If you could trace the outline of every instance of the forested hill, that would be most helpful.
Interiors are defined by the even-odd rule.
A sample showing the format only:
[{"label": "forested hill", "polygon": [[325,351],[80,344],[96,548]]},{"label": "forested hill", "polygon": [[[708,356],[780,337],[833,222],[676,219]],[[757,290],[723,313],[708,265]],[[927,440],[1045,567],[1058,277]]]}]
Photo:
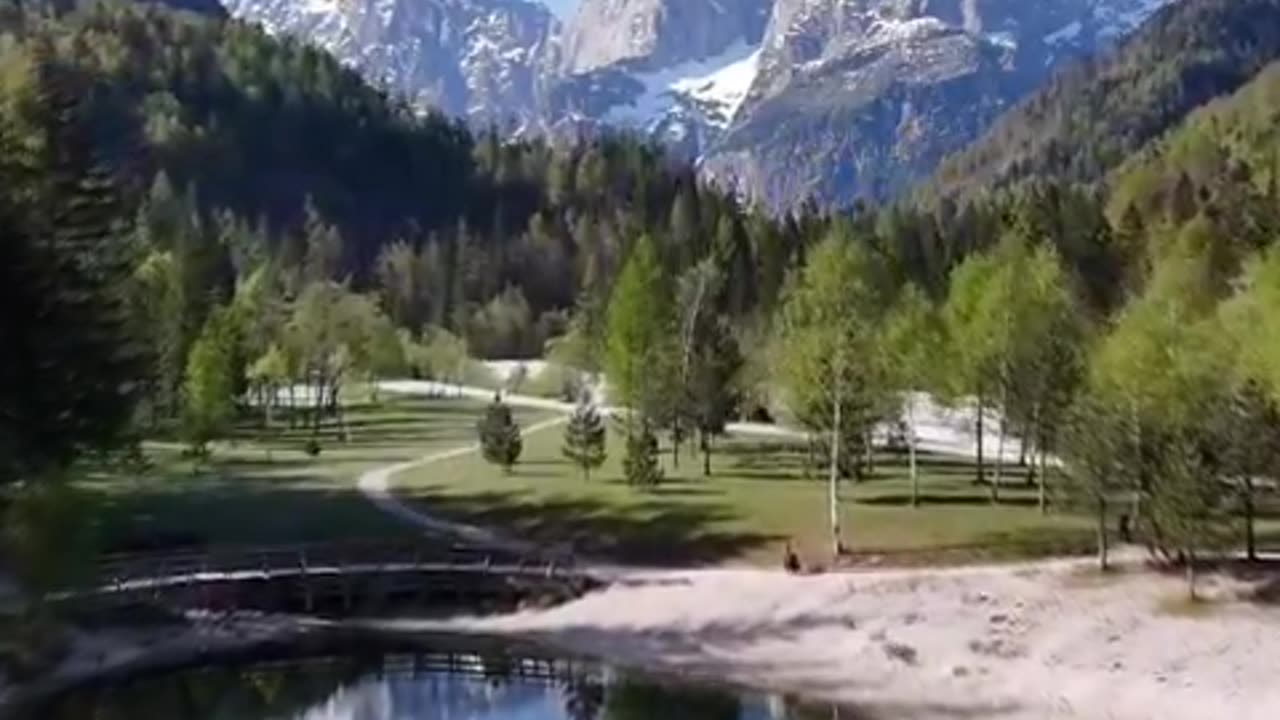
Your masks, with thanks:
[{"label": "forested hill", "polygon": [[[307,198],[351,239],[381,238],[412,222],[428,229],[454,223],[468,197],[471,140],[462,130],[438,117],[418,118],[391,103],[325,54],[302,45],[275,41],[254,28],[151,5],[97,6],[52,19],[30,19],[18,31],[22,42],[6,51],[9,98],[30,94],[39,51],[72,74],[85,91],[103,153],[113,158],[129,190],[145,190],[161,172],[180,193],[190,189],[204,212],[221,207],[278,231],[301,222]],[[352,257],[371,257],[377,248],[350,247]]]},{"label": "forested hill", "polygon": [[1100,179],[1138,149],[1179,122],[1188,112],[1213,98],[1234,91],[1280,54],[1280,0],[1184,0],[1165,9],[1112,53],[1058,74],[1049,84],[1008,113],[974,145],[945,161],[922,193],[933,197],[971,198],[984,189],[997,188],[1036,176],[1086,182]]},{"label": "forested hill", "polygon": [[1256,246],[1272,241],[1274,228],[1265,222],[1280,204],[1280,62],[1269,65],[1253,80],[1229,97],[1221,98],[1193,112],[1180,126],[1129,159],[1112,175],[1108,214],[1116,226],[1139,218],[1191,216],[1203,210],[1232,222],[1235,236]]},{"label": "forested hill", "polygon": [[[95,156],[107,163],[122,194],[122,224],[131,227],[141,252],[174,253],[194,304],[226,301],[254,270],[269,264],[287,299],[309,280],[347,281],[354,291],[382,293],[395,323],[415,334],[428,324],[464,336],[474,353],[487,356],[541,355],[545,341],[564,330],[569,313],[591,292],[604,293],[634,239],[653,234],[675,271],[698,260],[714,247],[734,267],[743,305],[776,296],[792,254],[814,231],[801,221],[778,222],[698,183],[693,167],[673,161],[652,144],[607,136],[570,148],[555,149],[536,141],[513,142],[488,134],[474,137],[464,128],[439,116],[422,117],[373,88],[326,53],[293,41],[273,39],[255,27],[151,4],[99,4],[52,17],[47,13],[11,15],[0,92],[0,118],[12,136],[38,141],[45,131],[30,117],[49,93],[53,74],[77,96],[77,113],[92,134]],[[192,310],[187,336],[198,330],[205,313]]]}]

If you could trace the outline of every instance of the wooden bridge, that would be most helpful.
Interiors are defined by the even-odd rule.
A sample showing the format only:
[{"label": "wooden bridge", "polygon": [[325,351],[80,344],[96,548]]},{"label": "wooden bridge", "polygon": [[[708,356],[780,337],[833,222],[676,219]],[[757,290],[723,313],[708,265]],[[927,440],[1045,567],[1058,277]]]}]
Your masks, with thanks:
[{"label": "wooden bridge", "polygon": [[448,543],[419,541],[312,544],[243,548],[217,548],[161,553],[120,554],[103,557],[88,583],[49,596],[54,602],[93,607],[149,605],[173,609],[222,611],[249,610],[328,615],[373,614],[390,611],[423,610],[462,606],[469,608],[515,606],[528,601],[561,601],[574,598],[600,583],[596,577],[576,567],[571,558],[551,555],[517,555],[499,550]]}]

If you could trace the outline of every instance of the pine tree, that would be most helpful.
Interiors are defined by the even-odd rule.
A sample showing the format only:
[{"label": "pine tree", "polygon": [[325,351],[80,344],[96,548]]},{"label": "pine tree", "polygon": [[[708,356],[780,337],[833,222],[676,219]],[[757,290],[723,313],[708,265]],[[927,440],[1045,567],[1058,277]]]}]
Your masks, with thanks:
[{"label": "pine tree", "polygon": [[565,429],[562,453],[565,458],[582,470],[584,479],[589,482],[591,471],[601,466],[607,457],[606,444],[606,427],[596,407],[585,397],[576,408]]},{"label": "pine tree", "polygon": [[176,414],[184,364],[183,305],[180,280],[172,253],[153,250],[137,269],[131,279],[129,315],[135,336],[145,343],[149,371],[145,390],[153,424],[161,417],[172,417]]},{"label": "pine tree", "polygon": [[741,394],[737,385],[738,375],[745,363],[727,317],[708,317],[699,329],[699,339],[693,355],[686,392],[694,426],[699,435],[699,442],[703,457],[703,474],[711,476],[711,456],[714,438],[724,434],[728,421],[738,410],[741,403]]},{"label": "pine tree", "polygon": [[125,440],[145,371],[143,354],[132,336],[127,304],[132,266],[117,185],[94,151],[82,98],[72,78],[53,67],[51,47],[37,47],[25,127],[7,123],[0,131],[0,172],[6,192],[0,218],[0,347],[5,348],[5,368],[0,380],[0,482],[35,478],[86,450],[113,448]]},{"label": "pine tree", "polygon": [[627,483],[633,486],[643,488],[655,488],[662,482],[663,474],[659,461],[659,446],[651,424],[646,418],[637,421],[633,419],[630,423],[634,426],[628,427],[627,434],[626,453],[623,461],[624,475]]},{"label": "pine tree", "polygon": [[477,428],[483,457],[489,462],[500,466],[509,473],[520,457],[523,447],[521,432],[519,426],[515,423],[511,410],[498,396],[486,410],[484,415],[478,423]]},{"label": "pine tree", "polygon": [[751,254],[750,241],[737,217],[727,214],[720,218],[716,231],[713,254],[725,277],[725,282],[721,284],[717,307],[730,317],[741,317],[755,304],[757,291],[756,263]]},{"label": "pine tree", "polygon": [[679,187],[670,211],[668,246],[665,253],[665,258],[679,268],[688,265],[691,259],[699,257],[705,244],[699,237],[699,212],[696,182],[690,177]]}]

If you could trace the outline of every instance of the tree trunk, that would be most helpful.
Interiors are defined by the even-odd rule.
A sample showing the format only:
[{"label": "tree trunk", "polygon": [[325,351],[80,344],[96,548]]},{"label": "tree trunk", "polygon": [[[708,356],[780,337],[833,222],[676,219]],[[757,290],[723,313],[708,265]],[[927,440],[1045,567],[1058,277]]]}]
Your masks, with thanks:
[{"label": "tree trunk", "polygon": [[[991,487],[991,499],[994,504],[1000,503],[1000,491],[1003,477],[1004,455],[1004,450],[1006,435],[1006,420],[1002,412],[999,422],[998,429],[997,454],[995,460],[995,469],[993,481]],[[1002,409],[1007,401],[1007,390],[1001,392],[1005,398],[1002,402]]]},{"label": "tree trunk", "polygon": [[1039,494],[1038,501],[1040,513],[1045,516],[1048,511],[1047,486],[1048,462],[1048,451],[1045,443],[1041,442],[1039,450],[1039,470],[1038,474]]},{"label": "tree trunk", "polygon": [[816,453],[816,440],[813,433],[811,432],[807,434],[807,452],[808,460],[805,466],[805,473],[806,479],[812,478],[813,472],[816,467],[817,460]]},{"label": "tree trunk", "polygon": [[1145,489],[1145,467],[1142,461],[1143,447],[1142,427],[1137,415],[1136,406],[1131,407],[1133,432],[1133,451],[1138,471],[1133,492],[1130,516],[1131,527],[1137,529],[1142,506],[1142,500]]},{"label": "tree trunk", "polygon": [[313,437],[318,437],[323,413],[323,409],[325,398],[325,384],[322,378],[312,388],[314,399],[312,409],[312,427]]},{"label": "tree trunk", "polygon": [[916,447],[916,434],[914,418],[914,410],[911,397],[907,400],[907,438],[909,461],[909,470],[911,485],[911,502],[913,509],[920,506],[919,482]]},{"label": "tree trunk", "polygon": [[154,434],[159,427],[160,411],[160,393],[158,385],[153,385],[149,390],[150,401],[148,404],[149,424],[149,428]]},{"label": "tree trunk", "polygon": [[842,399],[838,398],[834,402],[833,424],[830,436],[829,498],[830,519],[833,545],[833,555],[838,558],[843,554],[843,546],[840,524],[838,487],[839,483],[840,433],[842,414]]},{"label": "tree trunk", "polygon": [[712,476],[711,463],[712,441],[709,433],[702,431],[701,436],[701,444],[703,455],[703,473],[706,478]]},{"label": "tree trunk", "polygon": [[976,430],[977,436],[976,457],[977,465],[976,469],[978,482],[982,483],[986,481],[985,471],[984,442],[985,429],[984,426],[984,416],[985,404],[983,392],[979,389],[977,400],[977,415]]},{"label": "tree trunk", "polygon": [[1246,546],[1246,557],[1251,562],[1258,560],[1256,544],[1255,519],[1256,511],[1254,502],[1253,483],[1252,477],[1245,477],[1244,482],[1244,495],[1243,499]]},{"label": "tree trunk", "polygon": [[866,461],[866,468],[865,477],[869,479],[873,478],[876,470],[875,461],[875,454],[873,432],[869,424],[864,431],[863,438]]},{"label": "tree trunk", "polygon": [[[1019,457],[1018,466],[1022,468],[1027,468],[1027,438],[1032,437],[1032,428],[1029,426],[1023,426],[1022,439],[1019,445]],[[1033,455],[1033,464],[1034,462],[1034,453]],[[1034,465],[1032,469],[1034,470]]]},{"label": "tree trunk", "polygon": [[1109,551],[1107,521],[1107,505],[1105,497],[1100,496],[1098,499],[1097,532],[1099,565],[1100,570],[1104,572],[1109,570]]},{"label": "tree trunk", "polygon": [[1196,559],[1194,549],[1188,549],[1185,553],[1185,564],[1186,576],[1188,587],[1188,597],[1193,602],[1198,600],[1196,585]]},{"label": "tree trunk", "polygon": [[1033,407],[1032,419],[1023,426],[1019,442],[1020,453],[1019,462],[1020,467],[1027,468],[1027,462],[1028,448],[1031,448],[1030,458],[1031,462],[1025,480],[1026,487],[1030,488],[1037,483],[1039,452],[1044,445],[1045,441],[1040,415],[1040,408],[1038,403]]},{"label": "tree trunk", "polygon": [[673,469],[678,471],[680,459],[680,449],[682,442],[681,428],[678,419],[673,423],[672,430],[672,457]]},{"label": "tree trunk", "polygon": [[341,442],[348,442],[350,438],[350,434],[340,396],[340,383],[334,382],[331,391],[332,404],[339,428],[340,438]]}]

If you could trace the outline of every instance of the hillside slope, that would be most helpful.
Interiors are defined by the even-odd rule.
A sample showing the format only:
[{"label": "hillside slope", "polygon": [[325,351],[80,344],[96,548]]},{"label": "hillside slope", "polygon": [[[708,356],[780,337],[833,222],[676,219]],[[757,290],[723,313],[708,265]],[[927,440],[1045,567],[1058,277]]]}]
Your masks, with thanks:
[{"label": "hillside slope", "polygon": [[1223,235],[1245,252],[1273,242],[1280,201],[1280,63],[1276,61],[1232,96],[1221,98],[1195,111],[1178,127],[1123,163],[1109,178],[1110,193],[1107,211],[1114,226],[1134,225],[1137,217],[1166,231],[1202,214],[1212,219]]},{"label": "hillside slope", "polygon": [[1096,181],[1120,164],[1133,152],[1171,128],[1196,107],[1239,88],[1268,63],[1280,56],[1280,0],[1185,0],[1161,13],[1110,54],[1057,75],[1050,83],[1000,119],[978,142],[945,161],[924,191],[926,195],[956,198],[972,197],[982,190],[1005,186],[1033,176],[1050,176],[1073,181]]}]

